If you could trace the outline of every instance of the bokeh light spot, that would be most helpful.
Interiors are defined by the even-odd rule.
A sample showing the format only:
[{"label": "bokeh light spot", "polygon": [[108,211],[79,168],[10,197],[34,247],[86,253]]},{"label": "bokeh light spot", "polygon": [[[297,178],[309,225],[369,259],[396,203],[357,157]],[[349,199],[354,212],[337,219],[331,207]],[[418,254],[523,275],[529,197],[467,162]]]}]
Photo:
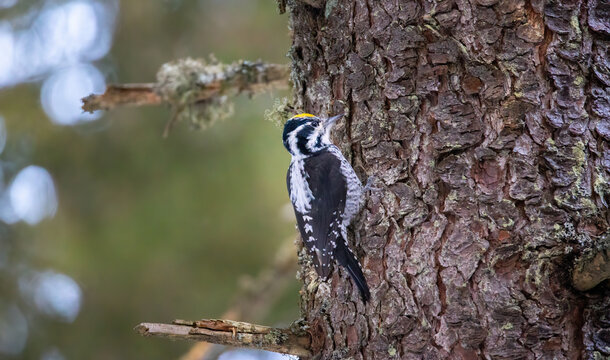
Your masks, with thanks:
[{"label": "bokeh light spot", "polygon": [[2,311],[0,309],[0,354],[11,355],[18,355],[23,351],[28,337],[28,326],[26,318],[20,310],[15,305],[11,305]]},{"label": "bokeh light spot", "polygon": [[52,121],[61,125],[73,125],[80,122],[84,122],[94,120],[100,117],[102,112],[96,112],[92,114],[83,112],[81,108],[81,98],[91,94],[103,92],[105,88],[105,81],[103,76],[97,68],[88,64],[80,64],[58,71],[47,79],[42,86],[41,97],[43,108]]},{"label": "bokeh light spot", "polygon": [[51,348],[42,354],[40,359],[43,360],[65,360],[65,358],[61,352],[56,348]]},{"label": "bokeh light spot", "polygon": [[97,19],[93,6],[88,2],[76,1],[66,3],[60,6],[53,6],[42,12],[36,21],[32,29],[38,34],[42,41],[42,54],[49,63],[59,63],[63,61],[76,62],[82,57],[86,56],[86,52],[94,43],[98,32]]},{"label": "bokeh light spot", "polygon": [[[2,153],[4,149],[6,143],[7,137],[6,127],[4,118],[0,115],[0,153]],[[2,182],[1,176],[0,179],[0,186]],[[1,172],[0,175],[2,175]]]},{"label": "bokeh light spot", "polygon": [[261,360],[261,359],[255,352],[246,350],[233,350],[225,352],[218,357],[218,360]]},{"label": "bokeh light spot", "polygon": [[237,350],[232,350],[225,352],[218,357],[218,360],[294,360],[298,359],[298,357],[290,355],[281,354],[267,351],[257,350],[249,350],[239,349]]},{"label": "bokeh light spot", "polygon": [[[118,6],[118,0],[96,1],[77,0],[64,2],[60,4],[54,1],[46,1],[40,10],[28,12],[12,23],[17,24],[33,22],[29,27],[13,28],[7,22],[0,22],[0,87],[8,86],[27,81],[39,76],[62,71],[63,67],[97,60],[105,56],[111,48]],[[0,0],[0,10],[2,7],[2,0]]]},{"label": "bokeh light spot", "polygon": [[8,192],[2,192],[0,195],[0,219],[5,223],[10,225],[15,223],[20,220],[19,216],[16,214],[12,206],[10,198]]},{"label": "bokeh light spot", "polygon": [[21,170],[17,175],[11,184],[8,190],[10,200],[10,204],[17,217],[31,225],[35,224],[47,217],[52,217],[55,213],[57,209],[57,198],[53,181],[51,176],[48,171],[41,167],[31,165]]},{"label": "bokeh light spot", "polygon": [[33,272],[19,279],[19,288],[22,294],[27,298],[33,301],[39,311],[58,320],[66,322],[72,322],[77,316],[80,310],[82,298],[82,292],[78,284],[69,276],[49,270],[44,272]]},{"label": "bokeh light spot", "polygon": [[17,3],[18,0],[0,0],[0,9],[5,8],[3,9],[9,8],[13,6]]},{"label": "bokeh light spot", "polygon": [[74,280],[68,276],[63,274],[47,271],[49,272],[42,273],[38,279],[34,300],[39,309],[49,315],[54,316],[66,322],[72,322],[76,317],[80,310],[82,293],[80,288]]},{"label": "bokeh light spot", "polygon": [[66,4],[64,10],[66,13],[66,37],[64,41],[72,44],[71,49],[75,54],[81,54],[86,55],[85,53],[95,42],[98,32],[97,16],[91,3],[78,1]]},{"label": "bokeh light spot", "polygon": [[0,48],[2,52],[2,56],[0,56],[0,88],[4,83],[9,83],[10,79],[13,75],[12,73],[14,58],[14,53],[15,41],[12,29],[10,25],[0,23]]}]

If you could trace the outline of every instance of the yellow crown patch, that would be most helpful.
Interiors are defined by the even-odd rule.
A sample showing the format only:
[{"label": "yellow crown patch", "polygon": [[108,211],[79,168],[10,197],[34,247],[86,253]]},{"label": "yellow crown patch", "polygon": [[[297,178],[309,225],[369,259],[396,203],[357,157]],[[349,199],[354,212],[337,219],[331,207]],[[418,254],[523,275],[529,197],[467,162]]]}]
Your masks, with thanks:
[{"label": "yellow crown patch", "polygon": [[293,119],[296,118],[304,118],[311,117],[313,118],[317,116],[307,113],[302,113],[297,115],[296,115],[292,117]]}]

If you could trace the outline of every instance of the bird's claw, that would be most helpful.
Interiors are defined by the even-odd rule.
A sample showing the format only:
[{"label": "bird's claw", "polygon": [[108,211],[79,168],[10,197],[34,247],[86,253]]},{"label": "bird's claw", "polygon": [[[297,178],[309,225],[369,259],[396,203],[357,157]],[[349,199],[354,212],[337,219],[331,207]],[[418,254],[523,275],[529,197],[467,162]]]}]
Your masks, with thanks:
[{"label": "bird's claw", "polygon": [[364,192],[378,192],[382,190],[382,188],[374,186],[375,182],[377,182],[377,180],[380,180],[374,175],[372,175],[368,177],[366,184],[364,187]]}]

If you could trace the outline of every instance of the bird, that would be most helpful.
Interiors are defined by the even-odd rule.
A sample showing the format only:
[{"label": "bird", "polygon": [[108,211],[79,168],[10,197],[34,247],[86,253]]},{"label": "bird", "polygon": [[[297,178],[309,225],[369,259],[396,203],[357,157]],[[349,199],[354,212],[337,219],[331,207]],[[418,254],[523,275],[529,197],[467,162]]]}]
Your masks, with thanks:
[{"label": "bird", "polygon": [[337,120],[341,118],[343,114],[324,119],[305,112],[294,116],[286,121],[283,131],[283,144],[291,155],[291,160],[286,179],[289,196],[294,209],[298,229],[305,247],[313,259],[314,268],[321,279],[326,280],[332,272],[334,261],[346,269],[359,290],[365,304],[370,298],[370,291],[360,264],[348,243],[347,228],[361,209],[365,189],[350,163],[330,140],[330,133]]}]

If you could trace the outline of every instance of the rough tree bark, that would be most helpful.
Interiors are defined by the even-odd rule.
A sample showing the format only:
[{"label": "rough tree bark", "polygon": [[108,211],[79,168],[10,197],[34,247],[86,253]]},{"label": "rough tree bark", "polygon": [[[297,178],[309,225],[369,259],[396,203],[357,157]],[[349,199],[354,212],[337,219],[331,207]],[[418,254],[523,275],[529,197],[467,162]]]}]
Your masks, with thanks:
[{"label": "rough tree bark", "polygon": [[571,272],[575,259],[609,247],[607,197],[610,191],[610,83],[609,56],[610,6],[607,1],[435,0],[291,0],[287,4],[293,36],[291,55],[297,108],[324,116],[343,112],[347,114],[333,136],[361,176],[378,175],[383,191],[372,194],[356,226],[360,241],[356,244],[373,296],[365,307],[345,272],[335,272],[328,284],[316,285],[314,273],[303,258],[302,311],[311,329],[313,353],[324,359],[471,358],[513,359],[530,358],[602,358],[610,355],[610,291],[605,283],[585,293],[574,290]]}]

